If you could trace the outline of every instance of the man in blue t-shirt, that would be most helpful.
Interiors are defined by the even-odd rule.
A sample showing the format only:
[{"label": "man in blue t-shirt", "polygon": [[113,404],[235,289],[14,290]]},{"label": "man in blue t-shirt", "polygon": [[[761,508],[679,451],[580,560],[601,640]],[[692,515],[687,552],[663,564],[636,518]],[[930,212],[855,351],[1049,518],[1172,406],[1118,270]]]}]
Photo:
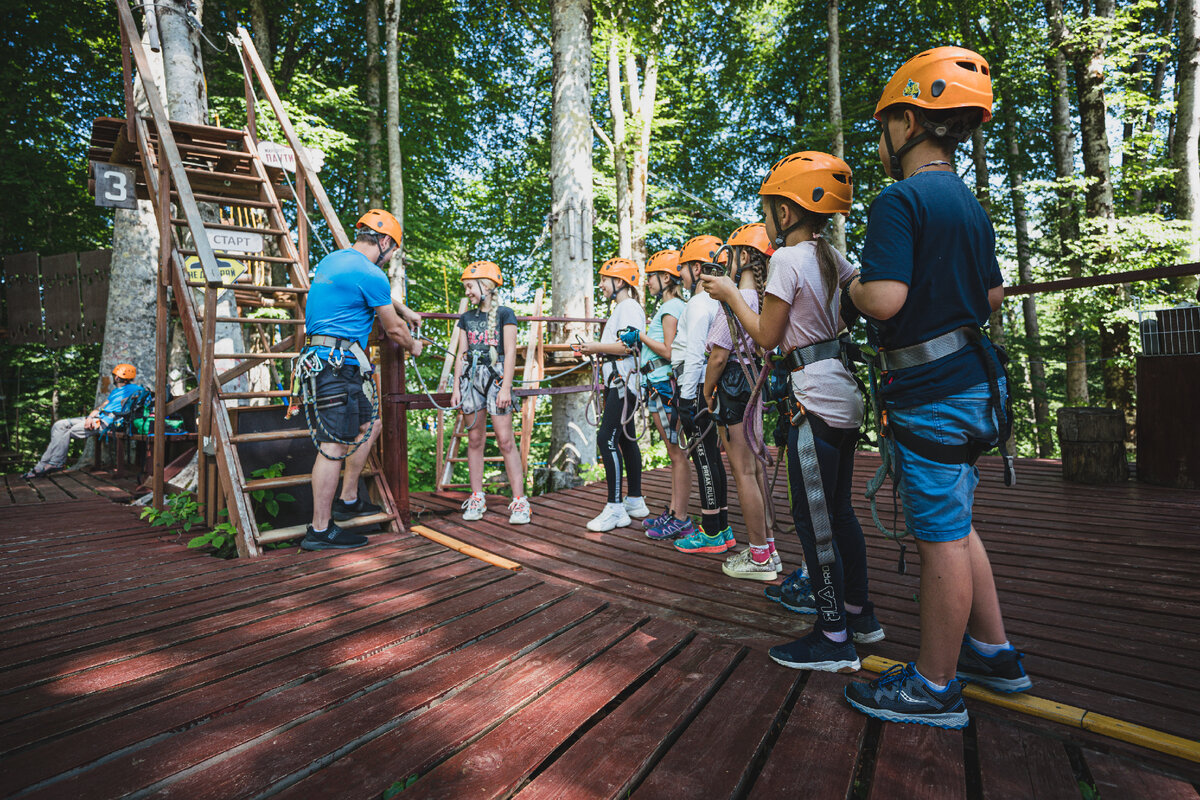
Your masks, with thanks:
[{"label": "man in blue t-shirt", "polygon": [[[335,522],[380,512],[381,508],[358,495],[359,477],[381,426],[362,387],[373,370],[365,355],[372,326],[377,317],[386,335],[415,356],[421,354],[422,344],[412,336],[409,326],[419,326],[420,316],[392,299],[390,283],[383,269],[401,242],[402,232],[399,222],[388,212],[373,208],[358,221],[356,241],[351,247],[331,253],[318,263],[307,298],[305,324],[307,333],[305,354],[313,354],[322,365],[316,376],[315,418],[318,453],[312,470],[313,518],[300,547],[307,550],[352,548],[367,544],[367,537],[342,530]],[[343,464],[345,468],[340,495],[334,499]]]},{"label": "man in blue t-shirt", "polygon": [[906,527],[917,541],[921,561],[920,650],[916,662],[889,672],[875,682],[848,685],[845,695],[853,707],[875,718],[961,729],[968,721],[959,681],[973,681],[1000,692],[1024,691],[1032,685],[1006,635],[988,555],[972,523],[973,495],[979,478],[973,461],[980,450],[999,441],[1005,423],[1007,386],[996,350],[979,331],[1003,300],[1002,280],[996,260],[994,230],[985,212],[953,169],[955,147],[991,116],[990,67],[977,53],[958,47],[940,47],[920,54],[902,66],[886,87],[874,114],[883,127],[879,151],[884,168],[896,179],[871,205],[860,276],[848,286],[851,302],[872,321],[872,343],[881,348],[881,394],[887,413],[888,446],[894,455],[897,487],[903,501]]},{"label": "man in blue t-shirt", "polygon": [[67,457],[71,439],[82,439],[103,434],[121,412],[125,411],[130,399],[147,389],[133,383],[136,376],[136,368],[131,364],[124,363],[114,366],[112,373],[114,387],[106,396],[104,402],[85,417],[67,418],[60,419],[52,425],[50,442],[43,455],[33,469],[23,475],[24,478],[34,478],[62,469]]}]

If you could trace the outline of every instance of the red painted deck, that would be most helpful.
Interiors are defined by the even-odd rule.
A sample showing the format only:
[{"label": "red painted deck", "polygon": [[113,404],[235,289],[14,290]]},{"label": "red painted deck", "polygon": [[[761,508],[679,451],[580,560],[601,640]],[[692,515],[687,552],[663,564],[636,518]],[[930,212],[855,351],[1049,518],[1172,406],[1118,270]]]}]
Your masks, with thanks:
[{"label": "red painted deck", "polygon": [[[333,555],[278,551],[260,560],[227,562],[203,556],[138,521],[135,511],[91,494],[33,500],[0,508],[5,581],[0,593],[0,797],[377,797],[393,782],[419,776],[402,797],[762,797],[948,798],[1080,797],[1080,779],[1098,787],[1103,798],[1197,798],[1198,765],[970,701],[973,723],[963,733],[875,723],[849,711],[839,696],[846,676],[798,673],[773,666],[760,648],[805,629],[806,621],[761,598],[761,586],[724,579],[714,557],[685,557],[630,530],[590,535],[581,526],[601,503],[595,486],[535,499],[535,525],[512,530],[496,510],[470,529],[448,516],[424,524],[525,564],[522,573],[496,569],[418,538],[379,536],[367,548]],[[1063,485],[1049,463],[1023,465],[1020,487],[1007,491],[985,476],[977,517],[996,564],[1013,639],[1025,651],[1037,694],[1194,738],[1198,735],[1197,495],[1137,485],[1100,489]],[[908,658],[915,642],[916,557],[907,576],[895,575],[895,547],[869,534],[876,602],[889,639],[861,652]],[[653,500],[666,485],[657,472],[646,484]],[[799,546],[786,542],[784,561],[794,565]]]}]

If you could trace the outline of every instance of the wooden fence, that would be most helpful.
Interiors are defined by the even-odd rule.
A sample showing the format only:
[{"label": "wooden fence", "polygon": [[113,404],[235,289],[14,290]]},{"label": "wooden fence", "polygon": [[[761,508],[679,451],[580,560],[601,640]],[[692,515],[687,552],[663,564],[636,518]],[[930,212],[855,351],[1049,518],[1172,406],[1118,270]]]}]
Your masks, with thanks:
[{"label": "wooden fence", "polygon": [[111,249],[45,256],[30,252],[3,257],[3,288],[7,316],[3,339],[8,344],[41,344],[56,348],[79,344],[99,343],[103,341],[108,298]]}]

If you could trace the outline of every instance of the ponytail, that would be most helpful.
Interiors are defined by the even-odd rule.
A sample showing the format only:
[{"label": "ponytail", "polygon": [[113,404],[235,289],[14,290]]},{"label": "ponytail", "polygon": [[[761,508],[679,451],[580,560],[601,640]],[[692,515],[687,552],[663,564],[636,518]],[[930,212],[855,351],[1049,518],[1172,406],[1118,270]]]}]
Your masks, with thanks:
[{"label": "ponytail", "polygon": [[839,276],[837,260],[833,249],[823,233],[832,215],[812,212],[797,205],[792,204],[800,213],[798,224],[810,226],[815,240],[817,261],[820,275],[826,291],[825,305],[830,304],[839,287]]}]

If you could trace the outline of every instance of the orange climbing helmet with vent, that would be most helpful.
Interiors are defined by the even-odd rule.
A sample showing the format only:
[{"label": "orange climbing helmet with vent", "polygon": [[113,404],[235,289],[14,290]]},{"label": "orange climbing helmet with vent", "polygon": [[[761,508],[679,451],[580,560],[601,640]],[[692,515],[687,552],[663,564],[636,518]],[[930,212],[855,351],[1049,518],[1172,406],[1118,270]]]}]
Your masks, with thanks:
[{"label": "orange climbing helmet with vent", "polygon": [[712,235],[702,235],[691,238],[686,242],[681,250],[679,262],[683,264],[695,261],[707,263],[712,263],[723,243],[720,238]]},{"label": "orange climbing helmet with vent", "polygon": [[647,274],[658,272],[665,273],[674,278],[680,278],[679,264],[680,260],[680,251],[672,249],[666,249],[657,252],[650,257],[645,270]]},{"label": "orange climbing helmet with vent", "polygon": [[367,228],[377,233],[385,234],[391,237],[397,246],[402,242],[402,227],[399,222],[391,213],[381,209],[371,209],[361,217],[356,224],[356,228]]},{"label": "orange climbing helmet with vent", "polygon": [[760,251],[765,255],[769,256],[774,253],[774,249],[771,245],[764,222],[743,225],[733,231],[728,240],[729,245],[735,247],[750,247]]},{"label": "orange climbing helmet with vent", "polygon": [[845,161],[835,156],[817,151],[802,151],[790,155],[778,161],[764,179],[758,194],[762,196],[780,196],[791,200],[807,210],[820,214],[849,213],[853,190],[852,171]]},{"label": "orange climbing helmet with vent", "polygon": [[125,363],[115,365],[112,371],[112,375],[122,380],[129,381],[133,381],[137,375],[137,371],[135,365]]},{"label": "orange climbing helmet with vent", "polygon": [[493,262],[481,260],[469,264],[464,270],[461,277],[463,281],[482,278],[490,280],[497,286],[503,286],[503,277],[499,266]]},{"label": "orange climbing helmet with vent", "polygon": [[898,69],[886,86],[876,106],[874,118],[879,121],[885,109],[898,104],[907,104],[921,109],[938,110],[977,108],[982,111],[982,123],[991,120],[993,97],[989,63],[977,53],[962,47],[944,46],[925,51],[910,59]]},{"label": "orange climbing helmet with vent", "polygon": [[639,277],[639,270],[637,264],[630,259],[619,257],[613,257],[604,262],[599,272],[601,277],[613,277],[623,281],[632,287],[637,288]]}]

